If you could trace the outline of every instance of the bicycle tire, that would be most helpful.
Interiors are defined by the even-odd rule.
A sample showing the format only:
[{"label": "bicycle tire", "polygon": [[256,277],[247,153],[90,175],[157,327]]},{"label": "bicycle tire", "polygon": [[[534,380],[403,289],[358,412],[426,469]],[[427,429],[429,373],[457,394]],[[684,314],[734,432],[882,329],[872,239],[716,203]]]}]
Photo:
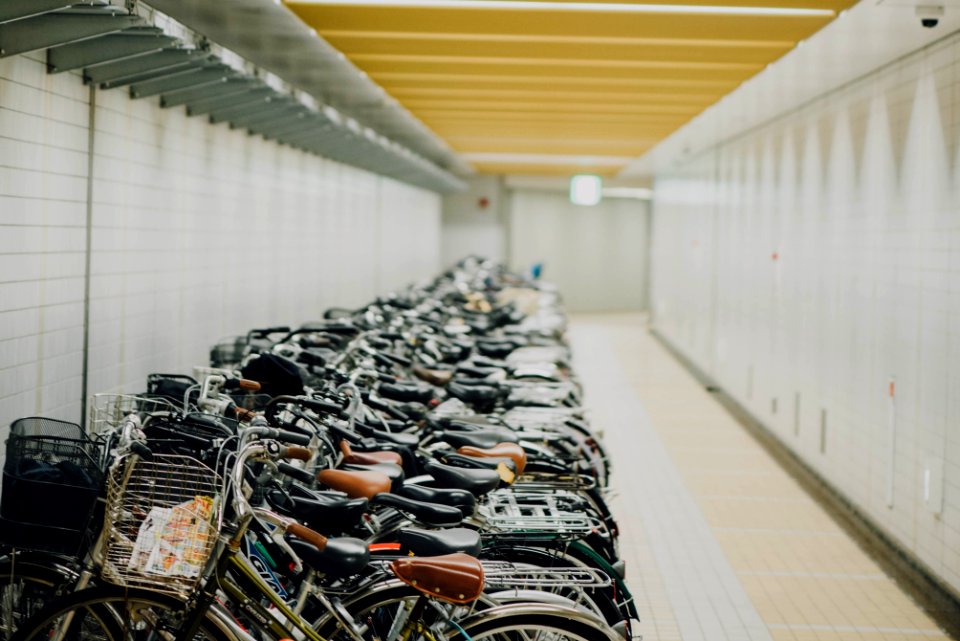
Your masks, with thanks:
[{"label": "bicycle tire", "polygon": [[[158,630],[173,631],[181,619],[184,603],[174,597],[146,590],[125,588],[109,585],[101,585],[68,594],[54,600],[28,620],[10,637],[10,641],[48,641],[59,622],[69,615],[72,619],[63,641],[134,641],[163,638],[165,634],[155,634]],[[201,622],[196,641],[236,641],[235,637],[229,634],[214,617],[207,613]]]},{"label": "bicycle tire", "polygon": [[[390,580],[390,585],[385,588],[345,598],[343,602],[344,609],[356,620],[360,621],[375,630],[377,625],[373,619],[378,616],[390,619],[395,613],[389,610],[405,603],[411,603],[422,597],[422,593],[404,583],[398,581]],[[329,641],[346,641],[349,637],[334,618],[326,614],[314,623],[314,629],[320,637]],[[478,604],[463,608],[468,611],[473,607],[485,607],[482,596]]]},{"label": "bicycle tire", "polygon": [[445,641],[520,641],[528,639],[548,639],[552,641],[612,641],[618,637],[613,631],[604,629],[602,622],[573,617],[559,610],[544,609],[540,612],[535,611],[535,607],[512,608],[508,606],[502,608],[494,608],[456,626],[451,634],[446,637]]},{"label": "bicycle tire", "polygon": [[59,555],[39,552],[12,552],[0,558],[0,641],[8,641],[19,626],[41,610],[65,589],[75,584],[79,576],[78,572],[70,561]]}]

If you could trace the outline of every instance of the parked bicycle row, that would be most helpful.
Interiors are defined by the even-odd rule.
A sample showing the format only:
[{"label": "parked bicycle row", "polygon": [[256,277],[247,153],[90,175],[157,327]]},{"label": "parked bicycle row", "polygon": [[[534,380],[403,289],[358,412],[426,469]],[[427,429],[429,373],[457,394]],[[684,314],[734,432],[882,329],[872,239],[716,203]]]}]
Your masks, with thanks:
[{"label": "parked bicycle row", "polygon": [[585,417],[565,335],[565,321],[559,297],[552,287],[473,257],[431,281],[378,299],[358,310],[328,309],[321,320],[296,327],[257,328],[212,347],[209,364],[187,373],[151,373],[141,395],[95,395],[86,427],[46,418],[23,418],[12,424],[4,467],[0,528],[5,554],[0,560],[0,620],[4,640],[26,641],[74,639],[256,641],[468,641],[482,639],[563,639],[614,641],[633,638],[637,616],[618,551],[618,528],[607,503],[610,466],[600,436]]}]

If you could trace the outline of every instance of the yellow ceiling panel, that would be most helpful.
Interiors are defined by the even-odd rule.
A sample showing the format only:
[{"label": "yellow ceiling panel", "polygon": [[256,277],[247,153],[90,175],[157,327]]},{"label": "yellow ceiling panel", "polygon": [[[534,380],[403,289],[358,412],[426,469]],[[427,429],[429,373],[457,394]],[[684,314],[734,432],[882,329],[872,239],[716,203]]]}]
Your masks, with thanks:
[{"label": "yellow ceiling panel", "polygon": [[[515,11],[413,7],[400,4],[393,6],[358,6],[328,5],[321,3],[293,2],[288,4],[302,19],[323,35],[325,31],[371,31],[490,34],[635,38],[665,38],[723,40],[735,39],[754,40],[799,40],[828,23],[829,16],[718,15],[714,14],[624,13],[573,11],[561,12],[543,10]],[[531,8],[538,3],[530,2]]]},{"label": "yellow ceiling panel", "polygon": [[545,41],[518,39],[504,41],[493,37],[463,40],[456,35],[446,38],[408,38],[380,37],[372,38],[365,34],[334,37],[324,34],[329,42],[352,59],[362,60],[361,56],[405,56],[439,58],[450,58],[538,60],[577,60],[587,64],[614,64],[636,62],[735,63],[746,64],[753,68],[766,63],[772,55],[783,55],[793,44],[779,41],[768,46],[736,46],[735,42],[728,41],[722,46],[692,45],[690,40],[666,40],[648,43],[601,43],[575,40]]},{"label": "yellow ceiling panel", "polygon": [[607,4],[614,1],[620,4],[665,5],[675,4],[709,6],[715,6],[719,5],[731,7],[788,7],[818,9],[824,9],[838,11],[848,7],[851,3],[840,0],[777,0],[773,1],[767,0],[733,0],[729,1],[707,0],[695,0],[679,2],[675,0],[528,0],[532,2],[554,2]]},{"label": "yellow ceiling panel", "polygon": [[[835,14],[853,4],[853,0],[550,0],[526,0],[484,8],[484,1],[433,2],[433,6],[418,6],[417,0],[302,0],[287,3],[296,14],[483,172],[562,175],[586,170],[612,176],[630,158],[640,155],[833,19]],[[586,166],[584,157],[607,158],[606,164]],[[692,12],[690,6],[737,8]],[[591,2],[627,6],[591,8]],[[688,6],[641,7],[637,4]],[[563,8],[556,3],[581,3]]]},{"label": "yellow ceiling panel", "polygon": [[514,114],[528,114],[535,119],[545,114],[563,113],[586,119],[599,114],[615,114],[629,116],[665,115],[669,116],[684,115],[693,116],[707,105],[700,103],[658,103],[638,105],[634,104],[613,104],[598,102],[555,102],[545,98],[543,101],[465,100],[435,99],[407,99],[404,104],[416,112],[465,111],[473,113],[480,109],[487,113],[504,112]]},{"label": "yellow ceiling panel", "polygon": [[635,137],[626,140],[621,138],[611,139],[592,139],[588,137],[569,138],[554,134],[537,137],[533,136],[510,135],[501,137],[493,135],[479,137],[467,135],[452,135],[446,136],[447,141],[456,146],[468,147],[474,153],[554,154],[560,156],[576,155],[581,156],[614,155],[634,157],[656,144],[658,137],[643,138]]},{"label": "yellow ceiling panel", "polygon": [[530,101],[542,104],[546,101],[563,103],[584,102],[606,104],[623,104],[632,106],[671,103],[681,104],[711,103],[717,99],[717,93],[641,92],[582,91],[540,89],[494,89],[419,87],[413,88],[395,87],[385,85],[393,96],[401,100],[409,107],[416,101],[428,99],[445,99],[468,100],[476,104],[491,102],[498,104],[502,101]]},{"label": "yellow ceiling panel", "polygon": [[557,176],[568,176],[576,174],[593,174],[608,178],[612,178],[621,170],[624,165],[610,166],[594,166],[587,164],[565,164],[489,163],[472,163],[479,173],[497,174]]},{"label": "yellow ceiling panel", "polygon": [[743,80],[755,74],[763,66],[759,65],[748,65],[743,68],[706,67],[691,65],[671,65],[667,64],[641,66],[611,65],[573,60],[564,65],[556,61],[549,64],[512,59],[504,63],[482,59],[455,58],[445,59],[402,59],[398,57],[369,58],[361,59],[354,57],[354,61],[371,76],[385,72],[396,73],[417,73],[438,74],[465,73],[487,76],[501,77],[514,75],[529,76],[556,76],[566,78],[581,76],[588,78],[614,78],[638,80],[643,79],[651,80],[692,81],[703,80],[720,81]]},{"label": "yellow ceiling panel", "polygon": [[688,79],[622,77],[591,77],[587,75],[573,76],[551,75],[500,75],[486,76],[467,73],[462,69],[460,73],[414,73],[392,72],[370,73],[370,77],[384,87],[413,88],[452,88],[502,89],[518,87],[534,90],[597,91],[660,91],[697,93],[701,91],[719,91],[725,93],[734,86],[729,80],[704,78]]}]

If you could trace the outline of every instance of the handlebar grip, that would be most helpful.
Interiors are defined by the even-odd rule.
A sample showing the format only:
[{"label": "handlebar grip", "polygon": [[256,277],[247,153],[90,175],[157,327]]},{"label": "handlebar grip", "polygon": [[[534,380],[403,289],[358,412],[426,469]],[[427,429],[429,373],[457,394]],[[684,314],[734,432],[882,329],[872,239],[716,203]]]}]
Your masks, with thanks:
[{"label": "handlebar grip", "polygon": [[343,411],[343,407],[335,403],[316,399],[298,399],[298,403],[304,407],[315,411],[319,413],[326,414],[340,415]]},{"label": "handlebar grip", "polygon": [[270,334],[279,333],[290,333],[290,326],[275,326],[273,327],[254,329],[250,331],[250,335],[255,336],[265,336]]},{"label": "handlebar grip", "polygon": [[255,392],[260,391],[261,385],[258,381],[242,378],[237,380],[237,387],[242,390]]},{"label": "handlebar grip", "polygon": [[132,441],[130,444],[130,450],[141,458],[147,460],[151,460],[153,455],[152,451],[145,443],[138,441]]},{"label": "handlebar grip", "polygon": [[248,422],[258,415],[258,412],[239,407],[233,407],[237,419],[242,422]]},{"label": "handlebar grip", "polygon": [[327,546],[327,538],[321,534],[307,527],[297,523],[293,523],[287,527],[287,532],[291,535],[315,546],[321,551]]},{"label": "handlebar grip", "polygon": [[311,443],[312,438],[310,435],[284,430],[277,429],[273,435],[273,438],[288,443],[296,445],[307,446]]},{"label": "handlebar grip", "polygon": [[309,448],[303,447],[295,447],[287,447],[282,449],[280,455],[280,459],[289,459],[300,460],[305,462],[310,460],[314,454]]},{"label": "handlebar grip", "polygon": [[283,474],[301,482],[307,485],[311,485],[314,480],[314,475],[306,470],[296,467],[288,463],[280,462],[277,465],[278,470]]}]

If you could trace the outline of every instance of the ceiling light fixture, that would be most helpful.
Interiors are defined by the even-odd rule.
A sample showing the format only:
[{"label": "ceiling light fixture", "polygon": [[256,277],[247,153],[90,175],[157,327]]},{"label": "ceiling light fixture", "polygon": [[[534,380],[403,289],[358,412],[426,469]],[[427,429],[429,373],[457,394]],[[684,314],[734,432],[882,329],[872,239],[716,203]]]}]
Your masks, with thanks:
[{"label": "ceiling light fixture", "polygon": [[569,196],[570,202],[576,205],[591,206],[598,204],[601,200],[602,196],[602,180],[598,175],[581,174],[575,175],[571,178]]},{"label": "ceiling light fixture", "polygon": [[365,7],[510,10],[545,10],[570,12],[625,13],[700,14],[756,16],[799,17],[832,17],[836,15],[835,11],[827,9],[788,7],[723,6],[668,4],[644,4],[595,2],[565,2],[530,0],[296,0],[296,4]]}]

